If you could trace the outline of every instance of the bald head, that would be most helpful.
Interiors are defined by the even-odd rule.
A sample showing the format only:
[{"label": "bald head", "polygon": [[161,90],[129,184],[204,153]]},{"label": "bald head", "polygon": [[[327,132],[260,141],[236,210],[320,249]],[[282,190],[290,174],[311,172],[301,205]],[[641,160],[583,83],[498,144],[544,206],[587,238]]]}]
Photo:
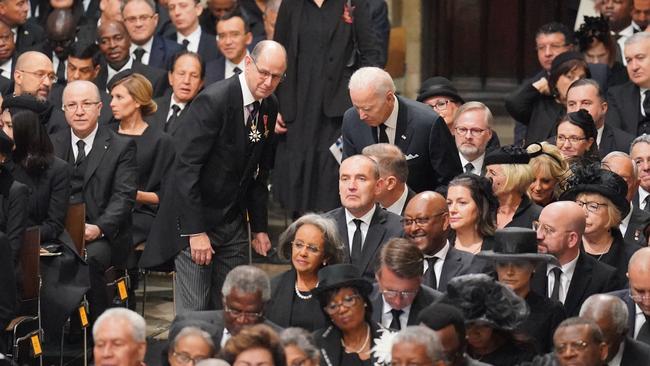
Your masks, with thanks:
[{"label": "bald head", "polygon": [[89,99],[94,102],[97,101],[101,101],[101,99],[98,87],[93,82],[84,80],[75,80],[67,83],[62,95],[62,100],[65,105],[66,100],[66,96],[74,92],[78,92],[87,96],[93,96]]},{"label": "bald head", "polygon": [[77,25],[71,9],[54,9],[47,18],[46,26],[46,30],[48,42],[58,57],[63,58],[67,57],[67,54],[71,44],[74,41],[76,32]]},{"label": "bald head", "polygon": [[552,212],[561,214],[566,219],[562,221],[565,225],[566,230],[574,231],[582,235],[584,232],[586,224],[586,218],[584,210],[576,203],[572,201],[557,201],[546,206],[543,211],[547,210]]},{"label": "bald head", "polygon": [[548,253],[554,255],[562,266],[578,257],[580,246],[586,223],[585,211],[573,201],[559,201],[547,205],[542,211],[538,220],[540,225],[537,231],[538,249],[539,253]]},{"label": "bald head", "polygon": [[[447,212],[447,205],[445,197],[436,192],[426,191],[418,194],[409,201],[404,211],[404,219],[407,220],[404,225],[405,237],[418,246],[425,254],[432,255],[438,252],[446,243],[450,228]],[[426,219],[426,223],[419,225],[414,222],[418,219]]]},{"label": "bald head", "polygon": [[635,302],[642,310],[646,316],[650,316],[650,247],[644,247],[634,253],[629,262],[628,267],[628,276],[630,291],[632,295],[638,296],[637,298],[633,298]]},{"label": "bald head", "polygon": [[35,51],[28,51],[21,54],[16,61],[16,66],[14,72],[14,79],[15,83],[14,92],[16,95],[29,94],[43,100],[47,99],[53,82],[55,78],[52,62],[45,54]]}]

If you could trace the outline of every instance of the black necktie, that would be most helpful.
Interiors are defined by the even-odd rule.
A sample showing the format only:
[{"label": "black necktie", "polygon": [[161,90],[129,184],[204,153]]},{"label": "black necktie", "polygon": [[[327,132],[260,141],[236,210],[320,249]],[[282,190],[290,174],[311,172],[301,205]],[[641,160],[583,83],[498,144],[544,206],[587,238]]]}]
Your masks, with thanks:
[{"label": "black necktie", "polygon": [[139,47],[135,49],[133,53],[134,53],[135,57],[135,61],[138,62],[142,63],[142,59],[145,52],[145,50]]},{"label": "black necktie", "polygon": [[180,109],[181,108],[177,105],[175,104],[171,106],[172,112],[171,116],[169,118],[165,124],[164,129],[165,132],[167,132],[175,122],[177,119]]},{"label": "black necktie", "polygon": [[404,310],[392,309],[390,311],[392,315],[392,320],[388,328],[399,331],[401,330],[401,324],[399,320],[400,315],[404,312],[402,311]]},{"label": "black necktie", "polygon": [[65,82],[65,70],[66,68],[65,63],[65,59],[62,59],[57,57],[59,61],[56,74],[58,80],[56,82],[61,83]]},{"label": "black necktie", "polygon": [[185,50],[189,49],[188,48],[189,43],[190,43],[188,39],[184,39],[182,42],[182,45]]},{"label": "black necktie", "polygon": [[259,110],[260,104],[258,101],[256,101],[246,106],[247,109],[249,113],[246,124],[248,128],[253,125],[253,121],[255,121],[257,114]]},{"label": "black necktie", "polygon": [[645,321],[643,325],[641,327],[637,335],[636,340],[650,345],[650,321],[649,317],[644,315],[645,317]]},{"label": "black necktie", "polygon": [[381,124],[380,126],[379,124],[379,135],[378,142],[381,143],[389,143],[389,140],[386,131],[387,127],[385,124]]},{"label": "black necktie", "polygon": [[82,140],[78,140],[76,144],[78,148],[77,157],[75,161],[75,164],[78,165],[84,160],[86,156],[85,149],[85,142]]},{"label": "black necktie", "polygon": [[437,277],[435,273],[434,266],[437,261],[440,258],[436,257],[429,257],[424,259],[428,262],[428,267],[426,272],[424,275],[425,283],[429,286],[434,289],[438,289],[437,281]]},{"label": "black necktie", "polygon": [[562,272],[561,268],[557,267],[555,267],[550,271],[553,273],[554,277],[554,284],[550,298],[553,300],[559,301],[560,279]]},{"label": "black necktie", "polygon": [[645,200],[644,198],[645,207],[644,205],[643,211],[650,213],[650,194],[649,196],[646,196]]},{"label": "black necktie", "polygon": [[238,67],[236,65],[233,69],[233,73],[238,75],[241,74],[242,70]]},{"label": "black necktie", "polygon": [[464,167],[465,170],[463,171],[466,173],[471,173],[474,169],[474,165],[470,162],[468,162]]},{"label": "black necktie", "polygon": [[642,104],[643,110],[645,115],[642,120],[638,123],[637,132],[637,136],[648,133],[650,133],[650,90],[644,91],[644,98]]},{"label": "black necktie", "polygon": [[361,254],[362,240],[362,236],[361,225],[363,221],[358,219],[352,219],[356,226],[356,229],[354,233],[352,242],[351,263],[357,265],[360,260]]}]

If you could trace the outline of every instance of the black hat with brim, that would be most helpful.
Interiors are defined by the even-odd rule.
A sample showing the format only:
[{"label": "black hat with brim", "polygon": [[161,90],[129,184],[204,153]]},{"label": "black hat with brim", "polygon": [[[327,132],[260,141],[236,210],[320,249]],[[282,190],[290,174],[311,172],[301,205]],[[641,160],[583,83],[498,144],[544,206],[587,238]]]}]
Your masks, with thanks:
[{"label": "black hat with brim", "polygon": [[439,96],[446,96],[451,98],[461,104],[464,104],[464,100],[459,94],[457,90],[447,78],[438,76],[427,79],[423,82],[418,92],[417,101],[422,102],[432,97]]},{"label": "black hat with brim", "polygon": [[507,145],[491,151],[486,154],[484,162],[485,166],[496,164],[528,164],[530,160],[530,155],[524,148],[516,146],[511,145]]},{"label": "black hat with brim", "polygon": [[312,290],[312,294],[320,298],[329,291],[346,287],[351,287],[356,289],[365,296],[368,296],[372,291],[372,284],[361,276],[359,269],[355,266],[351,264],[337,264],[324,267],[318,271],[318,286]]},{"label": "black hat with brim", "polygon": [[498,262],[507,261],[524,261],[552,263],[557,264],[557,260],[553,255],[537,253],[537,238],[536,231],[528,228],[512,227],[510,228],[498,229],[494,235],[495,243],[492,250],[481,251],[477,256],[493,260]]}]

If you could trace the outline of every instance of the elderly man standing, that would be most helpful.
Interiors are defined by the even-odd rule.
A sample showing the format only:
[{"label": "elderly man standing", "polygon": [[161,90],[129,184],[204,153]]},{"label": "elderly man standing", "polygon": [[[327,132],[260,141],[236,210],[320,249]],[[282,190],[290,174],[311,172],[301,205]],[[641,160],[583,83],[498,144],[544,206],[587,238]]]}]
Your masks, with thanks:
[{"label": "elderly man standing", "polygon": [[389,143],[398,146],[406,156],[409,167],[408,185],[415,191],[433,190],[448,183],[453,177],[461,173],[460,162],[449,155],[449,151],[442,148],[446,143],[453,149],[453,139],[443,119],[427,106],[395,95],[395,86],[389,74],[381,69],[374,67],[365,67],[356,71],[352,76],[349,83],[349,91],[353,106],[345,112],[342,125],[343,147],[343,156],[346,157],[361,153],[363,148],[374,143]]},{"label": "elderly man standing", "polygon": [[247,262],[249,247],[248,223],[253,234],[252,243],[257,253],[265,255],[271,246],[267,231],[267,209],[268,193],[266,180],[272,161],[273,136],[278,108],[277,99],[272,95],[286,69],[286,52],[281,45],[273,41],[261,41],[246,59],[244,73],[211,86],[199,94],[184,113],[178,123],[185,127],[178,130],[174,136],[177,155],[169,187],[173,187],[162,202],[141,261],[143,267],[157,266],[175,257],[178,295],[177,308],[179,313],[191,310],[208,310],[221,307],[220,291],[227,273],[232,269]]},{"label": "elderly man standing", "polygon": [[444,353],[438,337],[434,331],[424,326],[410,326],[399,332],[394,338],[391,353],[391,365],[411,365],[434,366],[442,366],[446,365]]},{"label": "elderly man standing", "polygon": [[123,308],[112,308],[103,313],[96,321],[92,330],[94,343],[93,356],[95,365],[100,366],[118,365],[121,366],[139,366],[143,365],[146,349],[146,326],[145,319],[137,313],[131,310]]},{"label": "elderly man standing", "polygon": [[599,327],[602,331],[609,350],[607,359],[608,365],[625,366],[634,366],[640,363],[646,363],[650,362],[650,346],[635,340],[627,335],[628,329],[628,311],[624,302],[619,298],[615,296],[604,294],[596,294],[589,297],[583,304],[580,311],[580,317],[593,320]]},{"label": "elderly man standing", "polygon": [[650,322],[647,320],[650,315],[650,248],[646,247],[641,249],[634,253],[629,262],[628,269],[629,290],[627,289],[614,292],[612,294],[622,299],[627,306],[628,312],[628,335],[641,342],[646,344],[650,344]]}]

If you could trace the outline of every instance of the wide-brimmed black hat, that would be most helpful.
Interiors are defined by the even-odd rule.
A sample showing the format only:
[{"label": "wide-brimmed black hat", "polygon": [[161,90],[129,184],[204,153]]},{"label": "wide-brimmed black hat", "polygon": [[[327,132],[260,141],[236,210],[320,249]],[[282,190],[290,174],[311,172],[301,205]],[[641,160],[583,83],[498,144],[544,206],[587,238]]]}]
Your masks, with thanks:
[{"label": "wide-brimmed black hat", "polygon": [[542,254],[537,252],[537,238],[536,231],[528,228],[510,227],[511,228],[498,229],[494,236],[495,242],[492,250],[481,251],[477,256],[499,261],[527,260],[527,261],[556,263],[557,259],[553,255],[547,254]]},{"label": "wide-brimmed black hat", "polygon": [[624,179],[617,174],[609,170],[601,168],[599,163],[582,166],[574,166],[572,170],[573,174],[562,183],[562,187],[564,191],[558,199],[565,200],[574,201],[580,193],[597,193],[609,199],[621,213],[621,217],[626,217],[630,210],[630,204],[626,197],[627,193],[627,185]]},{"label": "wide-brimmed black hat", "polygon": [[319,270],[318,275],[318,286],[311,291],[316,296],[320,298],[322,295],[330,290],[339,289],[345,287],[352,287],[356,289],[363,295],[368,296],[372,291],[372,284],[367,280],[362,277],[358,268],[351,264],[337,264],[327,266]]},{"label": "wide-brimmed black hat", "polygon": [[529,311],[525,301],[504,285],[499,283],[486,274],[470,274],[453,278],[448,284],[446,296],[444,302],[455,306],[460,309],[465,317],[467,323],[478,323],[485,324],[495,329],[512,330],[516,328],[527,319]]},{"label": "wide-brimmed black hat", "polygon": [[512,145],[506,145],[488,152],[485,157],[484,164],[486,166],[496,164],[528,164],[530,160],[530,156],[528,152],[524,148]]},{"label": "wide-brimmed black hat", "polygon": [[417,101],[422,102],[429,98],[436,96],[446,96],[451,98],[455,101],[459,102],[460,104],[464,104],[464,100],[459,94],[457,90],[451,83],[447,78],[438,76],[427,79],[423,82],[418,92]]}]

